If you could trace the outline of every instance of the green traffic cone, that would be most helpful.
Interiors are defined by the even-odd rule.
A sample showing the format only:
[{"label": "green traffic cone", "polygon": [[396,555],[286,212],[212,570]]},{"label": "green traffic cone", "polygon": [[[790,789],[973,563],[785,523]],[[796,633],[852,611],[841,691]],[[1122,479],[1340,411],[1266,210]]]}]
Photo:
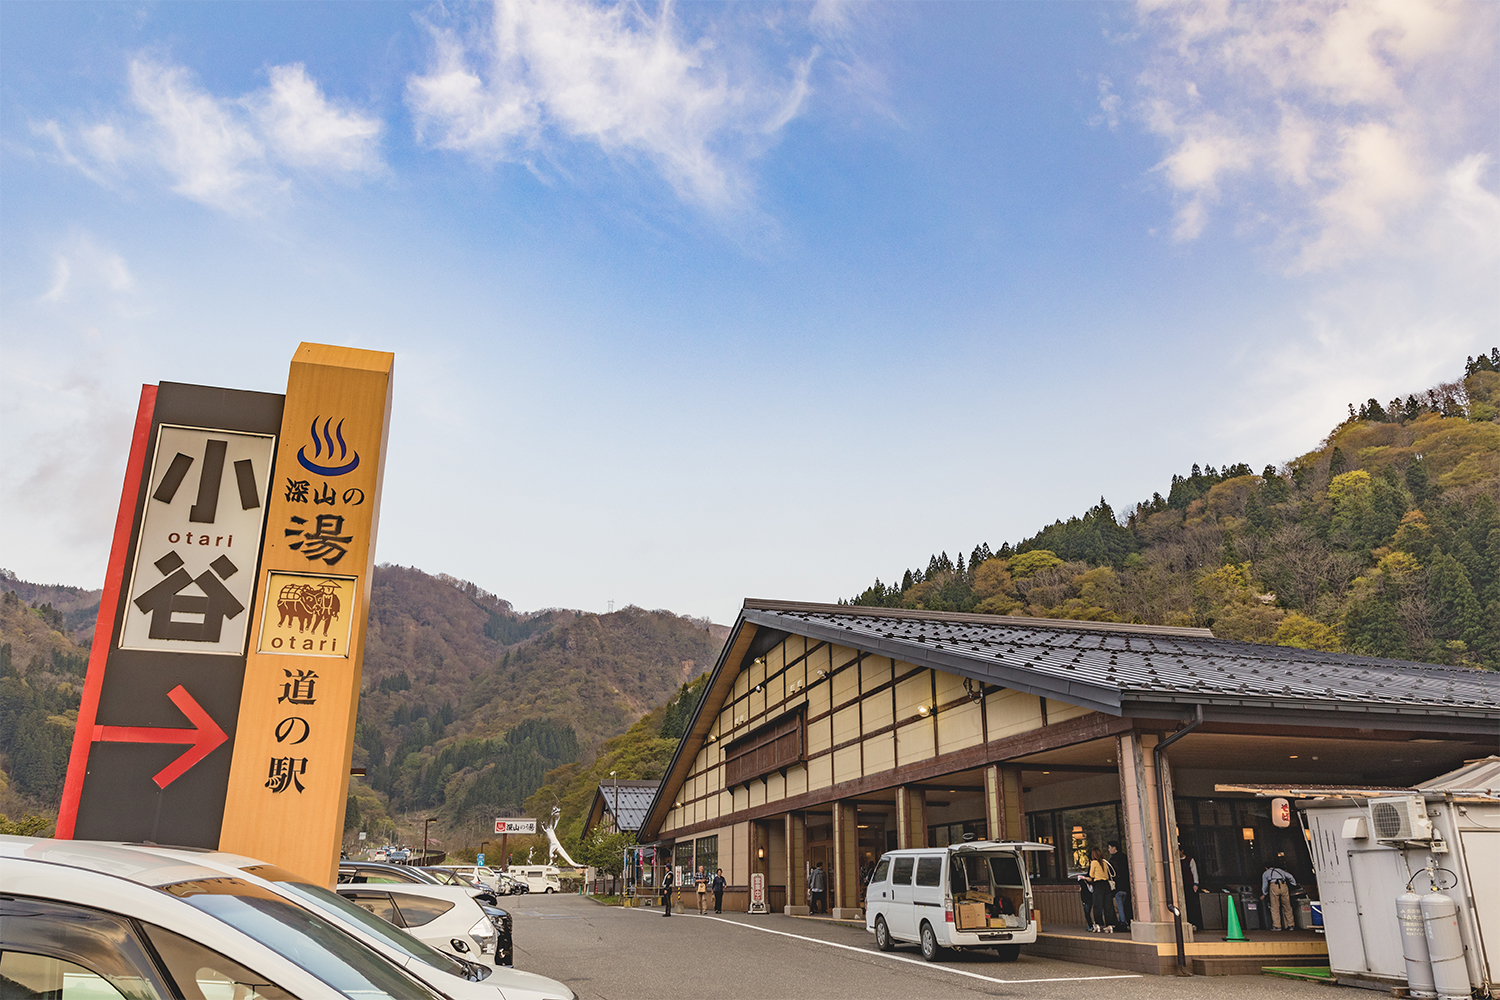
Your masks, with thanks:
[{"label": "green traffic cone", "polygon": [[1227,905],[1227,925],[1228,933],[1223,940],[1227,942],[1248,942],[1248,938],[1244,933],[1239,919],[1235,896],[1231,892],[1228,896]]}]

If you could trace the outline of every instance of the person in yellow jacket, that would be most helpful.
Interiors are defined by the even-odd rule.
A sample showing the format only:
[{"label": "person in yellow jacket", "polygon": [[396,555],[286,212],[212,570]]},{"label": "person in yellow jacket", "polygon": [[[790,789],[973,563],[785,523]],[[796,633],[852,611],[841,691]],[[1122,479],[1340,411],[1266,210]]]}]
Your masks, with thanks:
[{"label": "person in yellow jacket", "polygon": [[1110,902],[1113,890],[1113,868],[1098,848],[1092,850],[1088,876],[1092,893],[1091,920],[1091,932],[1113,932],[1113,908]]}]

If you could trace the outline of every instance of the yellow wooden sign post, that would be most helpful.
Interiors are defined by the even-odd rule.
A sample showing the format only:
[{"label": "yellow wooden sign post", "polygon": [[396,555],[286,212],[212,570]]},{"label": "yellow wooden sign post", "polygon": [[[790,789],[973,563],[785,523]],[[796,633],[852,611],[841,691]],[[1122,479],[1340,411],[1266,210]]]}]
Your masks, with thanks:
[{"label": "yellow wooden sign post", "polygon": [[275,464],[250,643],[219,849],[265,860],[326,885],[334,883],[347,799],[391,397],[393,354],[302,343],[292,361]]}]

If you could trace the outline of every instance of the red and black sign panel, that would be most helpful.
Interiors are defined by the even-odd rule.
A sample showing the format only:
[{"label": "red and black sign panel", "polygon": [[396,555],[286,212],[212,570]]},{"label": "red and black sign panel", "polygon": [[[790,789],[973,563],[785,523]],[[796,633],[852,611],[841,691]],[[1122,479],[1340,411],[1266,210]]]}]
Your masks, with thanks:
[{"label": "red and black sign panel", "polygon": [[270,480],[284,399],[281,395],[169,383],[144,386],[57,828],[57,837],[152,842],[210,848],[218,846],[244,673]]}]

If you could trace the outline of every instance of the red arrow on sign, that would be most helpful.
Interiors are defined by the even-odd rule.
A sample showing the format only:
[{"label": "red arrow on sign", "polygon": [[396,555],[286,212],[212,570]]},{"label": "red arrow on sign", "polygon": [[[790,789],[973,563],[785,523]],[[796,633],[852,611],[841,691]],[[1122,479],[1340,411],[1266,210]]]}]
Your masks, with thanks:
[{"label": "red arrow on sign", "polygon": [[155,783],[163,789],[185,773],[228,739],[227,735],[180,684],[169,692],[168,696],[193,725],[192,729],[113,726],[95,725],[93,732],[93,742],[174,743],[192,744],[191,748],[154,776]]}]

